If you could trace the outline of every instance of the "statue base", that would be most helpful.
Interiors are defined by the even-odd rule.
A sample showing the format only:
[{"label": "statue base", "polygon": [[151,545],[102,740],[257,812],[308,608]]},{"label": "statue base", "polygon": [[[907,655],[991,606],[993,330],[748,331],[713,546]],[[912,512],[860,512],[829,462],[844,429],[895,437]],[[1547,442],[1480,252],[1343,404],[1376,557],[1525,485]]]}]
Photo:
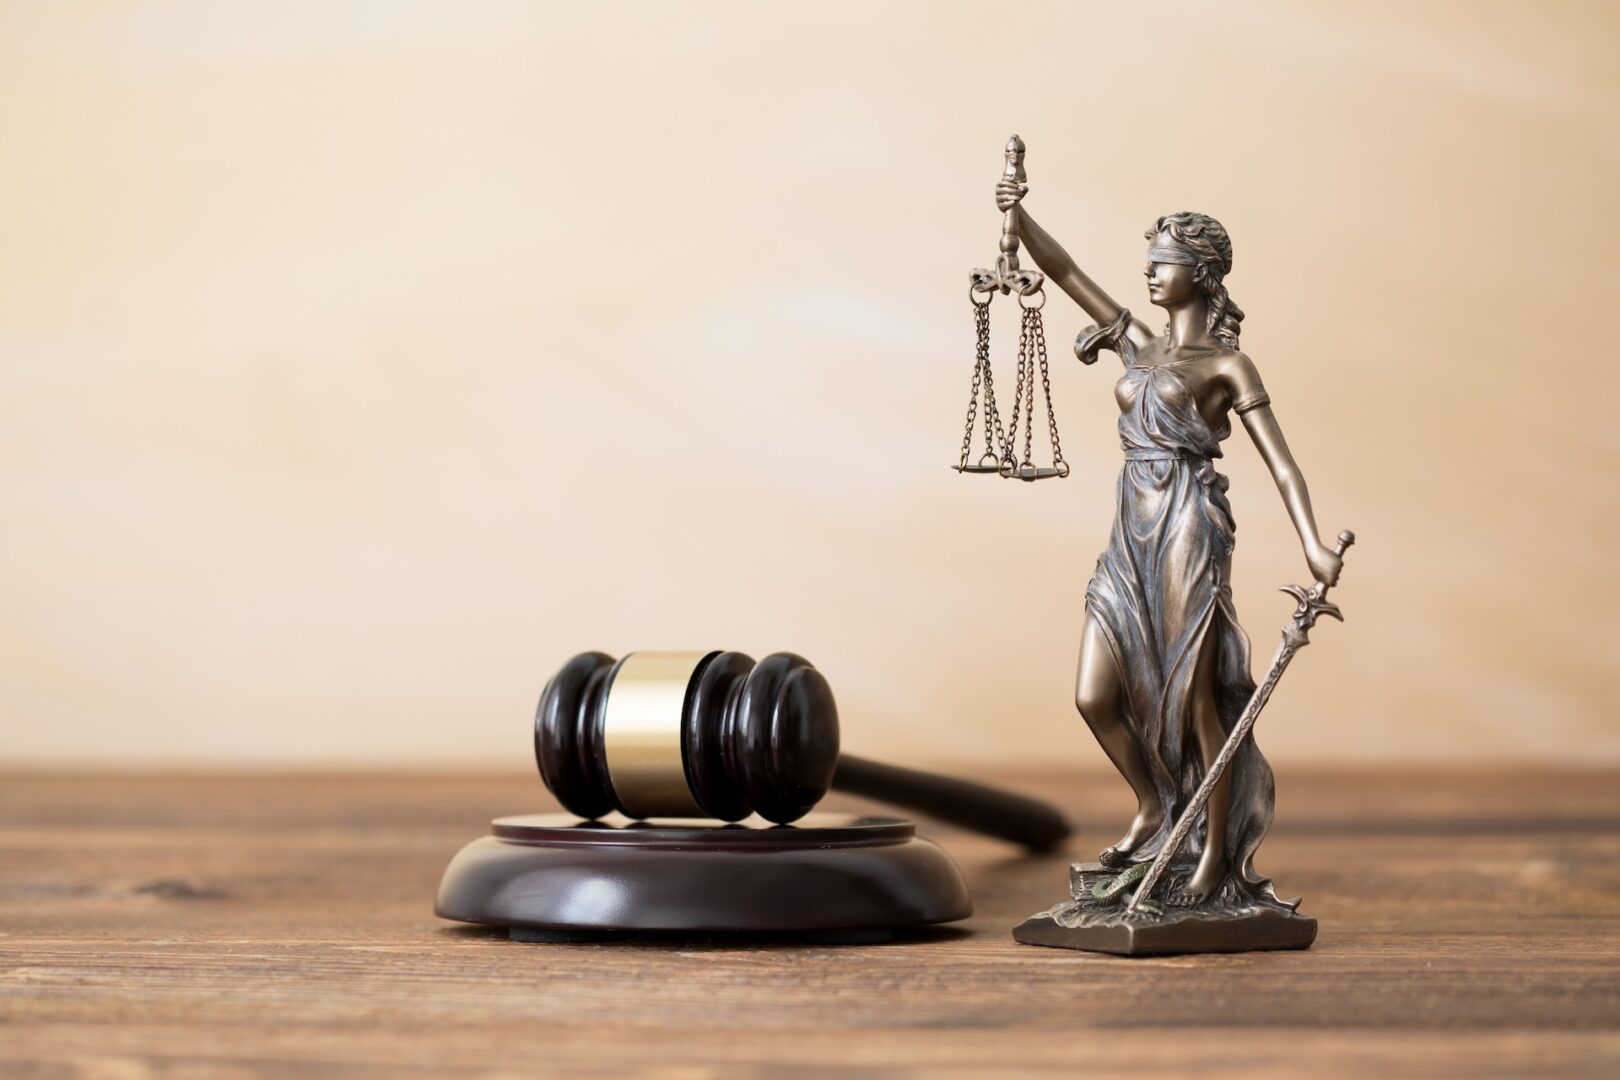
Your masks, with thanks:
[{"label": "statue base", "polygon": [[[1316,919],[1301,915],[1286,905],[1241,895],[1230,884],[1196,908],[1158,907],[1127,914],[1125,907],[1133,892],[1132,886],[1146,873],[1146,863],[1121,871],[1093,863],[1076,863],[1071,866],[1071,899],[1031,917],[1012,931],[1015,939],[1024,944],[1077,949],[1123,955],[1149,955],[1303,949],[1314,943],[1318,925]],[[1173,866],[1165,877],[1167,895],[1193,872],[1192,865]]]}]

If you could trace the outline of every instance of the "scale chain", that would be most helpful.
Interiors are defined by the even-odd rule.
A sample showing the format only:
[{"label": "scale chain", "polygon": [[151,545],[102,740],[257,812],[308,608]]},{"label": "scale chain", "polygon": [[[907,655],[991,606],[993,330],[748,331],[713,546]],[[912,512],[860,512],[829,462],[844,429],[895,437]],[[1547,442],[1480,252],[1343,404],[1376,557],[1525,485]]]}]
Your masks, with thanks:
[{"label": "scale chain", "polygon": [[993,378],[993,367],[990,360],[989,313],[991,296],[981,302],[973,300],[976,335],[976,361],[964,426],[964,435],[958,467],[963,471],[967,469],[972,448],[974,425],[979,413],[979,402],[981,387],[983,391],[985,423],[984,427],[985,457],[999,463],[997,449],[1003,441],[1002,426],[995,397]]},{"label": "scale chain", "polygon": [[1051,395],[1047,347],[1045,342],[1043,321],[1038,307],[1029,309],[1029,314],[1033,316],[1032,323],[1048,417],[1049,430],[1053,452],[1053,467],[1061,469],[1065,464],[1060,442]]},{"label": "scale chain", "polygon": [[1031,321],[1036,312],[1030,309],[1024,309],[1020,334],[1019,361],[1021,368],[1028,367],[1028,380],[1026,385],[1025,414],[1024,451],[1021,466],[1033,466],[1032,451],[1034,400],[1034,359],[1031,329]]},{"label": "scale chain", "polygon": [[1016,444],[1021,413],[1026,392],[1026,362],[1024,344],[1024,336],[1021,330],[1017,360],[1014,410],[1006,435],[1004,455],[1004,463],[1009,467],[1016,463]]},{"label": "scale chain", "polygon": [[984,397],[988,420],[985,426],[985,455],[995,458],[996,448],[1002,443],[1004,436],[995,397],[989,335],[989,298],[978,312],[979,324],[979,355],[984,373]]},{"label": "scale chain", "polygon": [[[964,437],[961,450],[959,468],[965,470],[969,460],[982,378],[985,368],[985,357],[988,341],[988,314],[989,300],[982,304],[973,301],[977,338],[975,367],[966,414]],[[989,426],[987,422],[987,438]]]}]

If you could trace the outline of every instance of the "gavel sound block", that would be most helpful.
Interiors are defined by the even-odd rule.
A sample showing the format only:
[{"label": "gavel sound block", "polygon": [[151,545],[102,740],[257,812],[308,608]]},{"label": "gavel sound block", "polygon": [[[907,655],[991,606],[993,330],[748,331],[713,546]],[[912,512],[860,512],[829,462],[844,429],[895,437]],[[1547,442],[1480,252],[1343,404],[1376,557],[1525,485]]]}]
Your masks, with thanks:
[{"label": "gavel sound block", "polygon": [[515,938],[621,931],[750,932],[871,936],[965,917],[972,912],[968,890],[953,860],[902,818],[807,814],[831,786],[896,803],[1039,850],[1049,849],[1069,833],[1063,818],[1044,803],[985,786],[839,755],[837,711],[826,680],[803,658],[782,652],[757,663],[740,653],[640,653],[619,659],[585,652],[567,663],[545,687],[536,713],[534,748],[542,779],[563,806],[575,815],[530,815],[495,819],[491,835],[468,844],[451,862],[441,884],[435,912],[448,919],[510,927]]}]

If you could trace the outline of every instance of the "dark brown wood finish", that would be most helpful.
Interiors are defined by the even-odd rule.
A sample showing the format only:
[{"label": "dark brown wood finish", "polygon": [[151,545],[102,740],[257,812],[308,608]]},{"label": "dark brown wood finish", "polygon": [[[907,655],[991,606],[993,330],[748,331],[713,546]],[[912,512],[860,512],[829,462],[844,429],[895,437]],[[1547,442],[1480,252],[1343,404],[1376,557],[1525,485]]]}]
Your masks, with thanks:
[{"label": "dark brown wood finish", "polygon": [[[620,1070],[647,1077],[809,1075],[832,1066],[916,1076],[1092,1075],[1309,1076],[1614,1076],[1620,1068],[1620,775],[1613,773],[1316,772],[1290,767],[1279,776],[1280,815],[1260,865],[1321,924],[1309,951],[1128,959],[1016,945],[1009,928],[1048,903],[1071,858],[1090,857],[1121,830],[1119,781],[1113,775],[1000,775],[993,779],[1054,799],[1085,826],[1066,851],[1031,858],[990,840],[928,826],[961,865],[976,895],[972,919],[881,946],[788,946],[769,940],[636,941],[611,945],[525,944],[432,917],[433,894],[448,858],[492,818],[519,808],[550,809],[530,776],[0,777],[0,1077],[261,1076],[473,1077]],[[877,809],[835,794],[823,809]]]},{"label": "dark brown wood finish", "polygon": [[441,917],[485,925],[619,934],[625,932],[739,932],[822,935],[850,930],[887,932],[963,919],[971,913],[970,893],[958,867],[938,845],[916,836],[912,822],[897,818],[812,814],[791,825],[771,825],[756,817],[741,825],[693,820],[581,822],[570,814],[497,817],[489,835],[474,840],[455,854],[439,886],[435,910]]}]

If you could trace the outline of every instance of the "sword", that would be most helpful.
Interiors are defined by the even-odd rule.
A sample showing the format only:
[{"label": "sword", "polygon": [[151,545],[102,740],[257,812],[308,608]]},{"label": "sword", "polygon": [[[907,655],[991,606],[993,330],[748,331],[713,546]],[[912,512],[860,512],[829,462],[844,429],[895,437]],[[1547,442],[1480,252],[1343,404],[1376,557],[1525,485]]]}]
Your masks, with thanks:
[{"label": "sword", "polygon": [[[1308,590],[1296,585],[1283,586],[1281,590],[1295,597],[1298,604],[1293,616],[1282,630],[1282,641],[1263,680],[1258,686],[1186,809],[1176,824],[1126,908],[1126,913],[1134,913],[1149,897],[1176,853],[1185,841],[1197,816],[1205,807],[1212,793],[1243,741],[1248,735],[1293,656],[1309,642],[1308,635],[1319,616],[1326,615],[1344,621],[1340,608],[1324,599],[1328,587],[1319,581]],[[1349,530],[1340,532],[1335,550],[1341,558],[1356,539]]]}]

